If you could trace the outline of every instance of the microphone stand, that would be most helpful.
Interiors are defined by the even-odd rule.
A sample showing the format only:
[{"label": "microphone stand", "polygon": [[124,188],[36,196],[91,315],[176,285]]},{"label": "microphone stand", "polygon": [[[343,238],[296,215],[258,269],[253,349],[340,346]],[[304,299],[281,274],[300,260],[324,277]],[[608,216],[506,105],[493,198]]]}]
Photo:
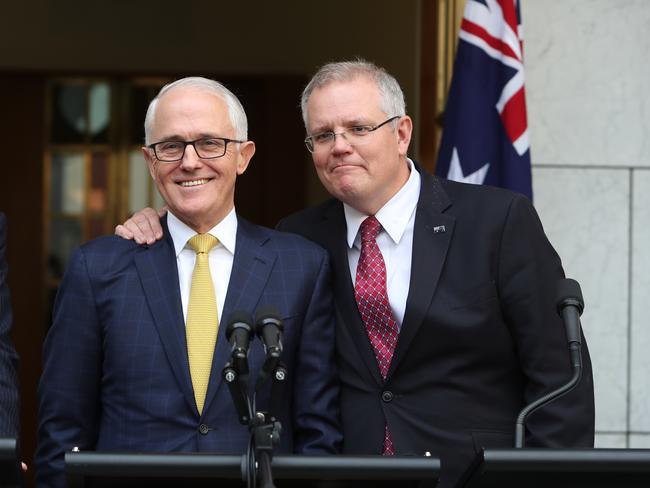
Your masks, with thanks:
[{"label": "microphone stand", "polygon": [[[249,427],[251,431],[251,439],[249,443],[248,456],[249,456],[248,465],[253,465],[257,459],[260,479],[259,486],[263,488],[275,488],[273,481],[271,465],[274,446],[278,444],[282,428],[281,423],[276,415],[280,410],[281,401],[284,396],[284,389],[287,377],[287,368],[280,362],[274,359],[274,366],[271,376],[272,381],[269,408],[268,412],[256,411]],[[256,394],[265,382],[258,382],[256,389]]]},{"label": "microphone stand", "polygon": [[581,348],[580,344],[572,343],[569,347],[572,361],[573,375],[569,382],[553,391],[543,396],[537,400],[523,408],[517,417],[515,429],[515,448],[521,448],[525,447],[525,422],[528,416],[541,407],[572,390],[580,381],[582,373]]},{"label": "microphone stand", "polygon": [[[235,349],[232,360],[225,365],[223,370],[222,375],[228,387],[241,424],[248,426],[250,433],[250,439],[245,457],[242,461],[242,479],[248,488],[253,488],[257,486],[257,477],[259,473],[259,485],[263,488],[275,488],[272,475],[271,466],[274,445],[279,442],[281,431],[281,424],[274,413],[279,412],[288,373],[286,367],[275,357],[266,359],[271,362],[273,368],[270,376],[272,382],[269,408],[269,412],[256,411],[254,394],[252,401],[249,392],[249,376],[248,365],[246,356],[241,357]],[[268,376],[262,381],[257,383],[255,393],[265,384]]]},{"label": "microphone stand", "polygon": [[517,418],[515,428],[515,448],[523,448],[525,444],[525,422],[528,416],[539,408],[547,404],[572,390],[579,383],[582,373],[581,338],[580,316],[584,307],[581,290],[577,281],[570,279],[560,279],[557,284],[557,311],[561,315],[565,328],[570,356],[570,360],[573,371],[573,376],[566,384],[545,395],[523,408]]}]

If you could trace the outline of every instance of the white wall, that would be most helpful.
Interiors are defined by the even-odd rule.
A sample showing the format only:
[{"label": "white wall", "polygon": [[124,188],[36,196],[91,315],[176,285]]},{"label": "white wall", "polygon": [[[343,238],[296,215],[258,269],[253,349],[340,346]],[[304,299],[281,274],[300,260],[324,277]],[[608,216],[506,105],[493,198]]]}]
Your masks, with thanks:
[{"label": "white wall", "polygon": [[596,385],[596,409],[597,447],[650,447],[650,139],[650,0],[523,0],[522,7],[525,35],[526,82],[533,168],[534,200],[548,234],[562,258],[567,275],[581,282],[586,307],[582,322],[591,351]]}]

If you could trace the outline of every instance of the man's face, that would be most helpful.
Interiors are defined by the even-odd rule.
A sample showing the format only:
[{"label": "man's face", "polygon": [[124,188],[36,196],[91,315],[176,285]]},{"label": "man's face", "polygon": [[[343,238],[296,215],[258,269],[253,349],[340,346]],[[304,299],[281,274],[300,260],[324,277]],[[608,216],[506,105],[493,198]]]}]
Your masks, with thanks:
[{"label": "man's face", "polygon": [[[344,136],[337,135],[331,146],[317,148],[312,155],[315,167],[320,180],[330,194],[366,214],[375,214],[404,185],[409,175],[406,157],[412,129],[411,119],[405,115],[398,120],[396,130],[390,122],[366,136],[363,145],[351,146]],[[381,108],[380,94],[375,82],[362,76],[348,81],[330,83],[314,90],[308,100],[307,106],[308,134],[315,134],[327,131],[338,133],[351,127],[365,125],[376,126],[390,117],[404,114],[386,114]]]},{"label": "man's face", "polygon": [[[161,195],[174,215],[198,232],[205,232],[221,221],[234,207],[234,191],[236,177],[244,172],[255,151],[254,142],[228,143],[226,154],[220,158],[210,159],[199,159],[193,146],[187,145],[182,161],[168,163],[161,162],[156,158],[152,149],[142,148],[151,174]],[[171,140],[178,141],[191,141],[203,138],[218,137],[236,139],[234,130],[229,119],[226,102],[218,96],[190,87],[179,87],[167,92],[159,100],[150,137],[152,143]]]}]

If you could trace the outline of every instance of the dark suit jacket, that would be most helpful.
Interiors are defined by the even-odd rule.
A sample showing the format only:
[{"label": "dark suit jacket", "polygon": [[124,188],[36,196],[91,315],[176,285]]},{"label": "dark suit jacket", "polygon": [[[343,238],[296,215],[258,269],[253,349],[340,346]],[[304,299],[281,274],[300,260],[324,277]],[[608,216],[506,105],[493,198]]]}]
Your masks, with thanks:
[{"label": "dark suit jacket", "polygon": [[[279,310],[284,321],[283,358],[290,374],[279,416],[283,427],[278,452],[333,453],[340,447],[341,437],[338,418],[339,387],[334,362],[334,324],[328,256],[321,248],[297,236],[262,228],[239,219],[236,250],[203,413],[199,416],[192,391],[174,247],[164,219],[165,239],[147,247],[114,236],[101,238],[82,246],[73,256],[58,293],[52,325],[44,346],[44,369],[39,388],[39,426],[36,465],[39,486],[63,486],[63,453],[71,448],[149,452],[198,451],[244,454],[249,437],[247,428],[239,423],[229,391],[220,378],[223,366],[230,358],[230,347],[224,335],[229,315],[240,310],[254,314],[258,308],[274,304]],[[262,347],[257,339],[251,345],[249,360],[252,373],[258,371],[264,359]],[[258,410],[266,408],[270,393],[269,384],[257,396]]]},{"label": "dark suit jacket", "polygon": [[[325,247],[330,252],[337,313],[337,355],[342,386],[341,408],[345,453],[381,453],[384,421],[390,426],[397,454],[423,455],[427,450],[442,458],[442,486],[447,486],[468,464],[479,447],[513,447],[515,417],[523,406],[568,381],[572,374],[563,324],[555,311],[555,282],[564,276],[560,259],[548,241],[533,206],[524,196],[500,189],[455,183],[431,176],[420,169],[421,190],[416,212],[410,285],[404,319],[387,380],[383,382],[355,302],[347,256],[346,225],[342,204],[335,199],[282,220],[278,229],[298,233]],[[581,384],[571,393],[533,414],[527,425],[527,446],[593,446],[594,416],[592,372],[587,348],[583,341],[584,372]]]},{"label": "dark suit jacket", "polygon": [[6,236],[6,220],[4,214],[0,213],[0,437],[17,437],[19,430],[19,403],[17,369],[18,357],[10,337],[12,322],[12,316],[9,290],[7,284],[7,264],[5,258]]}]

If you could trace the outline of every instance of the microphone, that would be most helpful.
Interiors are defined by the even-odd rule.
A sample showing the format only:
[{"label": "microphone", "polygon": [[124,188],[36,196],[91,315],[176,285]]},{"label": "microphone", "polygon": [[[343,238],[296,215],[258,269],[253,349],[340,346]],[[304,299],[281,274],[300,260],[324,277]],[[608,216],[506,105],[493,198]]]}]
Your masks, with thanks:
[{"label": "microphone", "polygon": [[566,384],[547,394],[523,408],[517,418],[515,434],[515,448],[522,448],[525,444],[525,434],[524,425],[527,418],[531,413],[572,390],[577,385],[581,378],[582,372],[581,341],[581,331],[580,316],[584,308],[584,304],[580,287],[576,280],[565,278],[558,281],[556,287],[556,306],[558,314],[563,318],[573,372],[573,376]]},{"label": "microphone", "polygon": [[252,328],[250,316],[244,312],[240,311],[236,311],[231,315],[231,319],[226,329],[226,337],[231,345],[231,352],[233,365],[240,374],[246,374],[248,370],[247,360],[250,341],[252,334]]},{"label": "microphone", "polygon": [[558,313],[563,319],[570,351],[572,365],[581,367],[581,330],[580,317],[584,308],[584,303],[580,287],[577,281],[570,279],[565,279],[558,282],[557,291],[557,309]]},{"label": "microphone", "polygon": [[274,357],[279,358],[282,352],[281,334],[283,330],[283,325],[276,308],[272,306],[266,306],[257,314],[256,325],[256,331],[257,335],[263,342],[267,358]]},{"label": "microphone", "polygon": [[283,329],[283,325],[277,309],[272,306],[266,306],[259,311],[256,317],[256,333],[263,343],[266,355],[266,359],[260,371],[255,389],[259,389],[266,380],[273,372],[279,364],[279,360],[283,349],[281,337]]}]

